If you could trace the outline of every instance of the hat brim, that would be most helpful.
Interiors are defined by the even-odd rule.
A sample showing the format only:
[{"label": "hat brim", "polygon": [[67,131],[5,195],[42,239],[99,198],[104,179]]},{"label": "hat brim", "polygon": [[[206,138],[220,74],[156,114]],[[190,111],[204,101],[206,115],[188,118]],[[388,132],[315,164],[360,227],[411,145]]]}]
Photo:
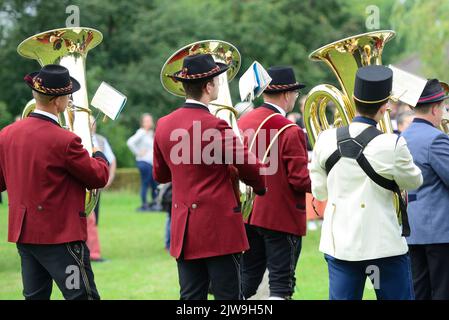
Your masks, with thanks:
[{"label": "hat brim", "polygon": [[225,72],[229,69],[229,65],[221,63],[216,63],[219,68],[220,69],[215,72],[203,77],[189,78],[184,77],[180,76],[181,71],[174,73],[171,77],[176,80],[182,82],[194,82],[203,81],[217,76]]},{"label": "hat brim", "polygon": [[423,106],[434,103],[443,101],[444,100],[449,99],[449,95],[446,95],[435,99],[419,103],[420,102],[418,102],[415,107]]},{"label": "hat brim", "polygon": [[38,72],[33,72],[29,74],[25,77],[25,82],[32,90],[42,94],[44,95],[53,96],[62,96],[71,94],[79,90],[81,87],[80,83],[74,78],[70,77],[72,84],[72,89],[64,92],[56,94],[38,90],[34,87],[32,82],[31,81],[27,81],[26,78],[34,78],[40,72],[36,71]]},{"label": "hat brim", "polygon": [[264,91],[266,93],[277,93],[291,91],[301,89],[306,87],[306,85],[301,83],[296,83],[291,86],[289,86],[285,88],[270,88],[270,84]]}]

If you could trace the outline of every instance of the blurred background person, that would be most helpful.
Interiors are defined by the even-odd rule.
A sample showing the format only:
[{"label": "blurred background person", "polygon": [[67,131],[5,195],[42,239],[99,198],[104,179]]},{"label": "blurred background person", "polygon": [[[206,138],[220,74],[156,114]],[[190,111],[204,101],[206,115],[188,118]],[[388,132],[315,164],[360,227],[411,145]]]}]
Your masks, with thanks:
[{"label": "blurred background person", "polygon": [[303,126],[302,115],[300,113],[296,112],[292,112],[287,115],[287,119],[296,124],[302,128],[303,128]]},{"label": "blurred background person", "polygon": [[401,133],[405,131],[413,121],[415,115],[413,111],[409,110],[405,111],[400,112],[397,116],[397,119],[398,133]]},{"label": "blurred background person", "polygon": [[[91,261],[96,262],[102,262],[107,260],[102,258],[101,253],[98,231],[99,217],[99,212],[101,192],[98,197],[98,201],[95,208],[93,214],[88,215],[87,224],[87,230],[88,236],[86,244],[89,248]],[[109,163],[109,178],[107,183],[104,189],[107,189],[112,183],[114,179],[117,165],[116,158],[108,141],[105,137],[96,133],[97,127],[96,121],[92,115],[90,120],[92,125],[92,139],[93,147],[97,150],[102,151]]]},{"label": "blurred background person", "polygon": [[[141,179],[141,187],[140,191],[141,201],[141,205],[136,211],[151,211],[161,209],[155,202],[157,195],[157,184],[153,177],[152,170],[153,172],[153,153],[154,131],[154,123],[152,115],[148,113],[144,113],[141,117],[140,122],[141,127],[136,131],[137,132],[126,141],[129,148],[136,157],[136,163],[140,173]],[[151,188],[152,200],[150,204],[147,201],[147,196],[148,188]]]},{"label": "blurred background person", "polygon": [[[413,119],[414,118],[410,119],[403,113],[407,113],[407,111],[409,115],[411,111],[413,115],[413,111],[412,109],[409,105],[404,103],[400,101],[394,101],[390,100],[388,103],[388,107],[390,108],[390,113],[389,113],[393,130],[394,133],[399,133],[403,131],[404,131],[408,125]],[[407,124],[408,123],[403,123],[406,127],[404,127],[401,131],[399,128],[399,120],[403,121],[407,121],[409,120],[411,121]],[[402,119],[398,119],[400,118],[400,115]]]},{"label": "blurred background person", "polygon": [[171,223],[171,218],[172,196],[172,182],[158,185],[159,191],[157,199],[157,203],[161,208],[162,211],[167,212],[167,217],[165,226],[164,243],[165,250],[168,251],[170,250]]}]

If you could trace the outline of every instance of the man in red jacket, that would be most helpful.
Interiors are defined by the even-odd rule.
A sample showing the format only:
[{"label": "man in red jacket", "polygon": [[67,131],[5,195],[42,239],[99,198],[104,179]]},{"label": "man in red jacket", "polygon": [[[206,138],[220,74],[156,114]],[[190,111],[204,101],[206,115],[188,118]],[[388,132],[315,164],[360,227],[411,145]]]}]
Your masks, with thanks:
[{"label": "man in red jacket", "polygon": [[[172,182],[171,242],[170,254],[177,259],[181,299],[207,299],[209,281],[216,299],[238,299],[240,294],[239,269],[240,254],[249,248],[242,218],[239,198],[234,189],[233,177],[237,168],[240,179],[254,187],[256,193],[262,195],[265,191],[265,180],[261,172],[262,167],[254,155],[247,150],[237,138],[228,124],[210,113],[208,107],[209,102],[217,98],[219,88],[218,75],[229,69],[227,65],[214,62],[213,58],[209,53],[185,57],[183,64],[183,69],[172,76],[183,83],[187,99],[183,106],[158,121],[155,135],[153,169],[155,179],[161,183]],[[246,161],[235,161],[242,158]]]},{"label": "man in red jacket", "polygon": [[256,196],[252,212],[247,221],[246,229],[250,246],[250,250],[244,253],[242,257],[242,289],[244,298],[248,298],[255,294],[267,267],[269,274],[270,298],[277,299],[289,299],[294,292],[295,280],[295,270],[301,248],[301,238],[306,232],[306,212],[305,193],[310,192],[311,184],[307,167],[308,162],[305,135],[301,129],[285,118],[287,112],[292,111],[299,94],[299,89],[305,86],[296,81],[293,69],[289,67],[272,67],[267,70],[272,80],[270,84],[264,92],[264,104],[242,117],[238,123],[240,129],[244,132],[259,132],[250,136],[244,135],[250,145],[255,138],[254,146],[258,156],[262,159],[270,142],[274,141],[268,157],[271,174],[267,174],[267,194],[263,197]]},{"label": "man in red jacket", "polygon": [[52,291],[52,281],[54,280],[66,299],[99,299],[89,259],[89,253],[86,243],[86,215],[84,211],[86,188],[91,189],[104,187],[108,180],[108,163],[102,152],[95,152],[92,159],[83,147],[78,136],[60,127],[57,116],[67,108],[70,94],[80,89],[79,83],[70,76],[67,69],[58,65],[47,65],[39,71],[26,76],[25,81],[33,90],[33,95],[36,101],[36,109],[29,117],[8,126],[0,132],[0,191],[8,190],[9,218],[8,241],[16,243],[21,259],[23,287],[23,293],[26,299],[49,299]]}]

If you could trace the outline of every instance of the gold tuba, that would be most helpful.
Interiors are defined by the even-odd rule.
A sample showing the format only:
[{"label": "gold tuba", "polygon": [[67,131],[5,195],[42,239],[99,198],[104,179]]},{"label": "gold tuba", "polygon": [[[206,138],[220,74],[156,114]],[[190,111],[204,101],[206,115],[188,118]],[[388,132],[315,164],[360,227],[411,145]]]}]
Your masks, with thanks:
[{"label": "gold tuba", "polygon": [[[347,125],[351,122],[355,115],[355,106],[352,98],[356,72],[358,68],[373,64],[378,65],[382,64],[381,59],[382,52],[385,44],[394,37],[395,32],[390,30],[383,30],[366,33],[350,37],[331,43],[316,50],[309,55],[310,59],[316,61],[324,61],[332,70],[336,76],[341,86],[341,90],[329,84],[322,84],[315,87],[309,92],[305,100],[304,113],[304,123],[307,131],[310,144],[313,146],[320,132],[331,127],[325,113],[328,103],[331,102],[336,106],[335,120],[333,125],[337,127]],[[390,133],[393,133],[389,112],[386,112],[384,118],[380,123],[381,131]]]},{"label": "gold tuba", "polygon": [[[449,134],[449,113],[445,108],[443,115],[443,117],[441,123],[439,127],[440,130],[447,134]],[[446,95],[448,95],[449,93],[449,86],[447,83],[439,81],[444,90]]]},{"label": "gold tuba", "polygon": [[[304,122],[310,143],[312,148],[320,132],[330,128],[328,121],[325,114],[327,105],[330,101],[334,103],[336,108],[335,119],[333,125],[337,127],[348,125],[355,116],[355,106],[352,98],[356,72],[361,67],[374,64],[381,65],[381,56],[385,44],[395,36],[395,32],[390,30],[381,30],[362,34],[340,40],[322,47],[316,50],[309,55],[310,59],[316,61],[323,61],[327,63],[334,72],[342,88],[341,91],[329,84],[324,84],[314,87],[307,95],[304,108]],[[379,124],[381,130],[386,133],[392,133],[393,130],[388,110]],[[399,217],[399,197],[394,193],[394,204]]]},{"label": "gold tuba", "polygon": [[[84,148],[91,154],[93,149],[89,106],[86,84],[85,64],[88,51],[97,46],[103,39],[102,33],[94,29],[78,27],[76,28],[64,28],[52,30],[37,34],[26,39],[18,46],[17,50],[19,54],[26,58],[37,60],[41,66],[49,64],[59,64],[65,67],[69,70],[71,76],[78,80],[82,88],[73,94],[73,99],[63,114],[59,114],[59,121],[62,126],[78,135],[82,140]],[[98,200],[99,190],[86,190],[85,213],[90,214],[94,208]],[[22,113],[22,117],[26,117],[36,108],[34,99],[27,103]]]},{"label": "gold tuba", "polygon": [[[177,81],[170,76],[182,68],[184,58],[190,55],[201,54],[211,54],[216,62],[228,64],[229,68],[227,71],[219,75],[219,81],[220,85],[217,99],[209,103],[209,108],[215,116],[226,121],[231,127],[242,143],[244,142],[237,124],[237,119],[238,113],[233,106],[228,83],[235,77],[239,70],[241,65],[241,56],[237,48],[231,44],[227,42],[219,40],[204,40],[189,44],[176,51],[165,63],[162,68],[160,76],[161,82],[164,88],[170,93],[176,96],[185,97],[185,93],[181,82]],[[252,208],[252,203],[248,197],[254,197],[252,194],[252,188],[240,182],[239,186],[242,214],[244,216],[250,212]]]}]

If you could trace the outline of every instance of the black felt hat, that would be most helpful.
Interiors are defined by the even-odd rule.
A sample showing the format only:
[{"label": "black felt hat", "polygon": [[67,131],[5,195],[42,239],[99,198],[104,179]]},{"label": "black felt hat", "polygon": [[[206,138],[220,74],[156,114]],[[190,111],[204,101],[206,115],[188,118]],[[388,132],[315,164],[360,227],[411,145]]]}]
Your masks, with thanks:
[{"label": "black felt hat", "polygon": [[438,79],[429,79],[427,82],[425,87],[420,97],[416,106],[418,107],[424,105],[437,102],[442,101],[448,98],[449,97]]},{"label": "black felt hat", "polygon": [[305,87],[305,85],[296,81],[295,75],[292,67],[286,66],[276,66],[268,68],[267,72],[272,79],[270,83],[264,92],[269,93],[273,93],[286,91],[290,91],[300,89]]},{"label": "black felt hat", "polygon": [[357,101],[367,104],[379,105],[387,101],[391,96],[393,73],[390,68],[380,65],[370,65],[358,69],[356,74],[353,97]]},{"label": "black felt hat", "polygon": [[193,82],[201,80],[206,80],[217,76],[226,71],[229,67],[228,65],[221,63],[216,63],[213,58],[211,54],[198,54],[196,55],[188,56],[184,59],[183,64],[182,70],[179,71],[173,74],[172,77],[177,80],[183,82]]},{"label": "black felt hat", "polygon": [[45,95],[54,96],[61,96],[70,94],[75,92],[80,89],[80,85],[77,80],[70,76],[68,69],[60,65],[50,64],[43,67],[40,71],[34,72],[29,74],[24,77],[26,84],[34,90]]}]

